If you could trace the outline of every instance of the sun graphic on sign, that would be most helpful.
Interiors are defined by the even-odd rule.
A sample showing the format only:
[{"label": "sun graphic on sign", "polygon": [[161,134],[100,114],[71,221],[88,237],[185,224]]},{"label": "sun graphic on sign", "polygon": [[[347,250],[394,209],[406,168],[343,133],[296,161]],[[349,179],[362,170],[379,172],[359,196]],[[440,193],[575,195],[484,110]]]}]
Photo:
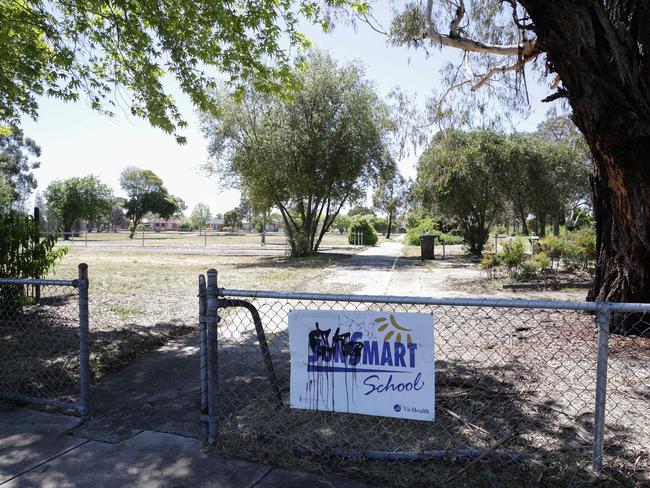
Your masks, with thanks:
[{"label": "sun graphic on sign", "polygon": [[[402,342],[402,332],[410,332],[412,329],[407,328],[399,324],[392,313],[389,318],[383,317],[376,318],[374,322],[379,324],[379,323],[383,324],[378,327],[378,331],[382,332],[390,328],[384,337],[384,341],[388,341],[396,334],[395,338],[396,342]],[[412,344],[412,338],[411,334],[407,333],[406,336],[406,340],[407,344]]]}]

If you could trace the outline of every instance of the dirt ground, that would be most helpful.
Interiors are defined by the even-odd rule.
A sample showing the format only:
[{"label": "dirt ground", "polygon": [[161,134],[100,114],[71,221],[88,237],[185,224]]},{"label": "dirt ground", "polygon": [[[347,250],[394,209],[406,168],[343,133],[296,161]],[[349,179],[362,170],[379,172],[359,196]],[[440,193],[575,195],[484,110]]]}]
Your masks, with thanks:
[{"label": "dirt ground", "polygon": [[[593,406],[595,354],[595,330],[592,316],[576,312],[540,312],[525,310],[439,307],[432,311],[437,315],[438,420],[432,429],[415,429],[407,423],[322,414],[315,428],[296,412],[289,411],[272,418],[260,414],[260,405],[264,406],[264,389],[252,388],[265,378],[254,346],[241,343],[241,327],[229,315],[222,326],[226,339],[229,325],[239,327],[239,335],[231,335],[230,356],[224,352],[223,373],[228,375],[228,357],[237,367],[248,366],[247,372],[231,379],[246,402],[234,405],[224,425],[225,439],[232,435],[232,452],[299,467],[327,465],[383,482],[415,482],[412,472],[431,483],[429,464],[405,463],[360,468],[356,462],[325,459],[323,453],[296,461],[286,449],[297,440],[321,438],[320,445],[339,446],[341,433],[352,427],[371,436],[347,439],[342,445],[352,450],[362,447],[380,450],[446,450],[450,452],[462,445],[489,448],[506,436],[504,452],[534,452],[529,463],[482,464],[483,486],[498,486],[512,476],[523,483],[549,487],[573,477],[581,483],[587,479]],[[359,252],[333,234],[327,251],[309,259],[288,259],[281,244],[269,255],[257,244],[243,240],[202,247],[186,236],[149,243],[143,248],[129,242],[74,244],[51,278],[75,279],[80,261],[89,264],[90,292],[91,360],[95,383],[112,371],[120,371],[148,351],[198,330],[198,276],[209,268],[218,269],[220,288],[412,296],[451,296],[564,300],[584,300],[585,290],[515,292],[504,290],[496,283],[487,282],[477,262],[463,255],[460,249],[449,249],[449,259],[422,263],[398,238]],[[615,473],[610,486],[635,486],[628,481],[648,478],[649,455],[650,341],[614,336],[611,341],[608,449],[607,467]],[[61,372],[75,364],[74,295],[26,313],[43,314],[48,321],[67,309],[67,318],[61,322],[73,347],[48,346],[48,368],[58,365]],[[258,303],[269,330],[269,339],[279,362],[286,358],[286,312],[290,307],[323,306],[315,303]],[[446,479],[463,468],[454,461],[434,473]],[[26,330],[12,325],[4,345],[20,343],[15,331]],[[50,332],[40,339],[30,332],[29,341],[44,343]],[[568,458],[573,461],[566,471],[556,472]],[[460,486],[467,482],[465,475],[452,479]],[[288,375],[279,374],[286,392]],[[0,351],[5,358],[12,352]]]}]

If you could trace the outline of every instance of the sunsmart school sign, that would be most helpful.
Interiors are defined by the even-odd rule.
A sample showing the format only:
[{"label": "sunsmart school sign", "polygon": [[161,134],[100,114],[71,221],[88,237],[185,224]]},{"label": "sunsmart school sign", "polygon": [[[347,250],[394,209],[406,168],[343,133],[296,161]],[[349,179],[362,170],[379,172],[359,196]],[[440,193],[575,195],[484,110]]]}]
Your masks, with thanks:
[{"label": "sunsmart school sign", "polygon": [[354,413],[430,421],[434,420],[434,349],[433,318],[431,314],[408,313],[293,310],[289,314],[289,329],[291,364],[290,403],[292,408]]}]

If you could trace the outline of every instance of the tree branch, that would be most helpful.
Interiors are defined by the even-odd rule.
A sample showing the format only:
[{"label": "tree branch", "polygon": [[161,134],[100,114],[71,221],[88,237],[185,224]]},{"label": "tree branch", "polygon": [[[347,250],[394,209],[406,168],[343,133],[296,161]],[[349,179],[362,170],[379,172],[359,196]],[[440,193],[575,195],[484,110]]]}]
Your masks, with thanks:
[{"label": "tree branch", "polygon": [[553,94],[541,100],[545,103],[551,102],[557,99],[563,98],[567,98],[568,97],[568,93],[565,88],[560,88]]},{"label": "tree branch", "polygon": [[515,71],[519,69],[523,69],[525,61],[522,62],[518,61],[511,65],[505,65],[493,68],[481,76],[481,79],[475,84],[471,87],[471,91],[475,91],[477,90],[491,79],[495,74],[500,73],[504,73],[510,71]]},{"label": "tree branch", "polygon": [[[413,37],[413,40],[422,40],[427,39],[438,42],[443,46],[461,49],[465,51],[510,56],[521,56],[525,58],[533,57],[539,53],[535,40],[526,41],[522,43],[514,45],[509,45],[491,44],[473,40],[460,35],[456,36],[446,35],[437,32],[432,20],[433,0],[428,0],[426,10],[426,16],[425,21],[426,30],[419,35]],[[457,9],[456,20],[459,13]],[[451,24],[454,25],[455,21]]]}]

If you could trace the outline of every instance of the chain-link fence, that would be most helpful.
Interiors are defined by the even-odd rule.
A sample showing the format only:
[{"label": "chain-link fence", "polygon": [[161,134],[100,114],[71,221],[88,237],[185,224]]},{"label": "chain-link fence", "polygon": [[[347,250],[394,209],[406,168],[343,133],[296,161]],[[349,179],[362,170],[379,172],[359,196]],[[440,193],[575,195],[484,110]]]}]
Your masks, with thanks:
[{"label": "chain-link fence", "polygon": [[[217,289],[216,273],[208,272],[208,284],[200,277],[202,406],[206,436],[220,453],[318,471],[343,471],[370,482],[395,486],[503,486],[575,486],[598,479],[620,486],[650,483],[650,339],[638,334],[650,332],[650,306],[623,304],[352,296]],[[435,335],[435,421],[428,422],[388,417],[289,408],[290,372],[288,320],[290,310],[312,310],[414,312],[433,314]]]},{"label": "chain-link fence", "polygon": [[87,266],[83,263],[79,267],[79,279],[72,280],[18,279],[0,279],[0,398],[23,401],[78,411],[82,415],[88,415],[90,406],[89,385],[90,379],[88,341],[88,285]]}]

